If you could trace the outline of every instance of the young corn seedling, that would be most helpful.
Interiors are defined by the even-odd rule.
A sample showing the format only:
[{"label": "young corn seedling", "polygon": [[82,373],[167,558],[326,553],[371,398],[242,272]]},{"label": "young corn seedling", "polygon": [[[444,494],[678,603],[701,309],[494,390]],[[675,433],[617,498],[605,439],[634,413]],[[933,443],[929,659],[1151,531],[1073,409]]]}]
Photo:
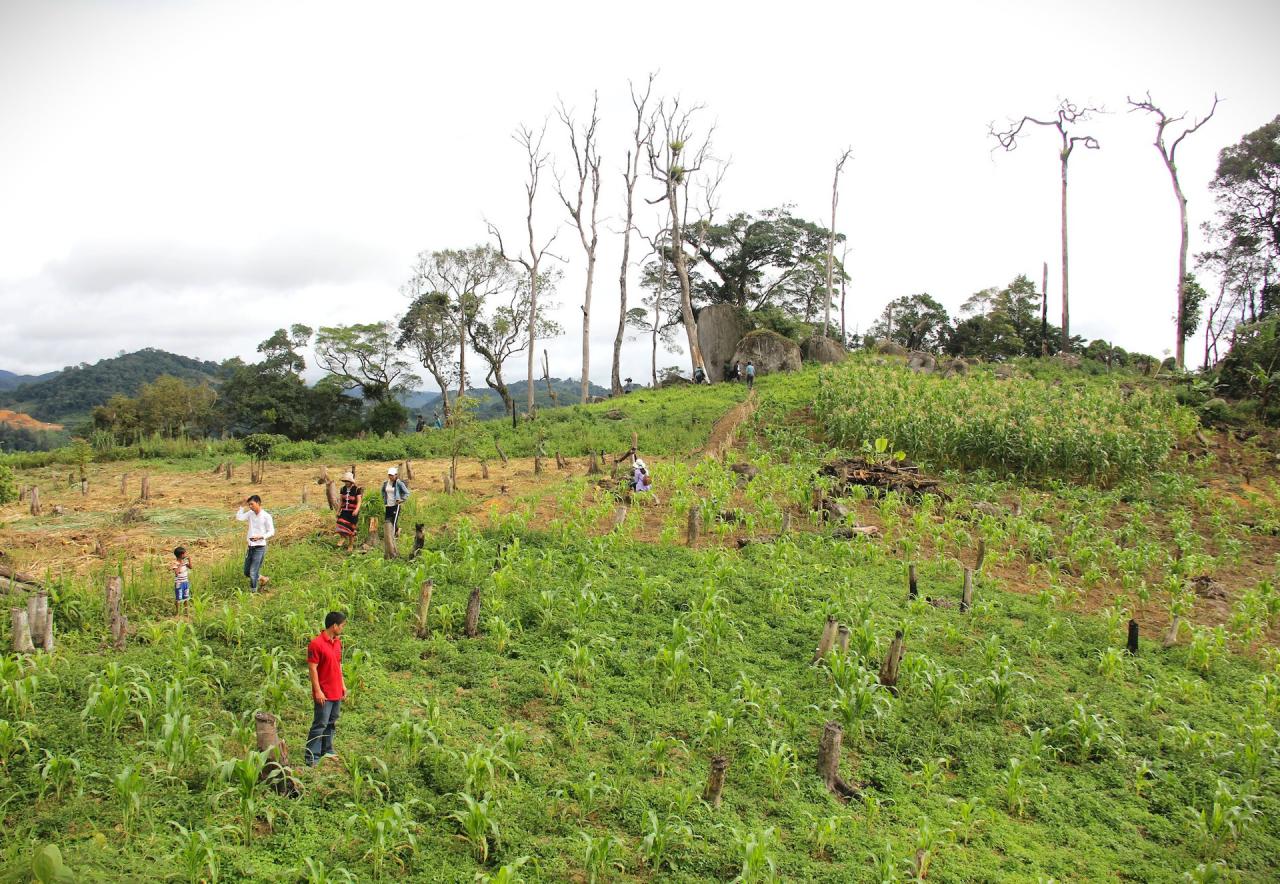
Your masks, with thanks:
[{"label": "young corn seedling", "polygon": [[530,861],[530,856],[521,856],[512,861],[501,866],[493,873],[477,872],[476,879],[477,884],[524,884],[527,880],[521,872],[521,868]]},{"label": "young corn seedling", "polygon": [[241,833],[244,843],[248,844],[252,841],[254,824],[264,807],[264,801],[260,793],[266,784],[263,780],[262,773],[267,761],[266,753],[251,750],[242,758],[227,759],[218,765],[216,772],[219,779],[230,785],[230,792],[236,797],[241,817]]},{"label": "young corn seedling", "polygon": [[490,840],[497,844],[499,837],[499,830],[493,814],[497,807],[491,811],[489,799],[478,800],[465,792],[460,792],[459,796],[464,804],[463,808],[452,814],[461,826],[463,833],[460,837],[468,842],[477,861],[483,863],[487,861],[490,849]]},{"label": "young corn seedling", "polygon": [[811,817],[810,828],[810,843],[814,856],[820,859],[831,859],[834,847],[846,825],[847,817],[837,814],[821,818]]},{"label": "young corn seedling", "polygon": [[387,859],[391,859],[404,867],[399,855],[406,852],[414,852],[417,848],[416,823],[406,807],[399,802],[381,806],[373,810],[361,809],[351,815],[346,822],[348,826],[364,834],[367,846],[364,856],[373,866],[375,880],[381,880]]},{"label": "young corn seedling", "polygon": [[581,712],[573,712],[565,711],[561,716],[562,737],[570,748],[576,751],[583,741],[587,740],[590,735],[589,723],[585,714]]},{"label": "young corn seedling", "polygon": [[111,777],[113,797],[121,812],[123,833],[126,839],[130,837],[139,818],[143,813],[143,800],[145,795],[146,785],[138,771],[129,765]]},{"label": "young corn seedling", "polygon": [[932,795],[933,791],[944,782],[946,770],[951,760],[946,757],[934,757],[923,759],[916,758],[920,768],[912,776],[913,781],[923,792],[926,798]]},{"label": "young corn seedling", "polygon": [[588,884],[600,884],[607,881],[617,873],[625,871],[625,866],[621,859],[623,844],[616,835],[608,834],[596,836],[584,830],[579,830],[579,836],[584,842],[584,868]]},{"label": "young corn seedling", "polygon": [[350,786],[353,803],[363,805],[366,795],[372,794],[380,800],[385,798],[388,788],[389,771],[386,764],[379,757],[368,755],[350,757],[347,766],[350,776]]},{"label": "young corn seedling", "polygon": [[22,721],[12,722],[8,720],[0,719],[0,768],[7,768],[8,762],[20,753],[30,752],[30,743],[28,737],[33,733],[33,728],[28,722]]},{"label": "young corn seedling", "polygon": [[55,799],[59,799],[76,782],[81,766],[79,760],[72,755],[54,754],[43,748],[44,760],[38,767],[41,784],[40,791],[41,798],[52,788]]},{"label": "young corn seedling", "polygon": [[664,866],[675,872],[676,869],[672,856],[673,849],[688,845],[693,839],[692,829],[680,818],[672,813],[661,817],[651,808],[648,812],[649,827],[640,844],[640,854],[645,863],[656,873],[660,872]]},{"label": "young corn seedling", "polygon": [[1075,748],[1075,762],[1082,764],[1101,753],[1113,739],[1111,723],[1099,713],[1089,713],[1082,702],[1078,702],[1073,705],[1072,715],[1061,728],[1065,740]]},{"label": "young corn seedling", "polygon": [[984,823],[988,822],[988,812],[986,806],[980,797],[972,796],[964,800],[951,799],[956,813],[956,818],[953,822],[951,827],[956,837],[961,843],[968,844]]},{"label": "young corn seedling", "polygon": [[772,794],[781,799],[785,786],[789,783],[799,785],[796,776],[798,765],[795,753],[791,746],[785,742],[774,740],[767,749],[758,745],[754,746],[756,757],[755,763],[761,771]]},{"label": "young corn seedling", "polygon": [[780,843],[774,827],[756,828],[748,830],[732,829],[733,838],[741,859],[740,873],[733,881],[742,884],[772,884],[779,881],[774,853]]},{"label": "young corn seedling", "polygon": [[181,871],[181,878],[191,884],[202,884],[202,882],[217,882],[221,871],[221,864],[214,841],[206,831],[188,828],[174,821],[168,822],[176,831],[179,843],[176,851],[169,858]]},{"label": "young corn seedling", "polygon": [[1208,850],[1218,854],[1230,843],[1238,840],[1246,828],[1259,813],[1253,805],[1254,797],[1244,794],[1243,790],[1233,792],[1228,783],[1220,779],[1210,802],[1197,810],[1195,825]]},{"label": "young corn seedling", "polygon": [[297,870],[297,877],[307,884],[350,884],[354,884],[356,878],[350,871],[343,867],[328,868],[322,860],[309,857],[304,859],[303,866]]},{"label": "young corn seedling", "polygon": [[644,763],[658,777],[665,777],[669,768],[672,754],[686,755],[687,752],[683,743],[678,739],[659,736],[652,739],[645,746],[643,754]]}]

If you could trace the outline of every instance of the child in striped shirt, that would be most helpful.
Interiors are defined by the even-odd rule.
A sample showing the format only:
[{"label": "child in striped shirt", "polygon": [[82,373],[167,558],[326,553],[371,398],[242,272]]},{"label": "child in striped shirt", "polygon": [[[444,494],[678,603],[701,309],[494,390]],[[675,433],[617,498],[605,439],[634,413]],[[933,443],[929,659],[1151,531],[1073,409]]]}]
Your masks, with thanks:
[{"label": "child in striped shirt", "polygon": [[189,613],[190,595],[190,581],[189,572],[192,566],[191,561],[184,547],[180,546],[173,550],[174,560],[168,565],[174,576],[175,606],[175,616],[179,616],[184,610],[183,606],[187,605],[186,609]]}]

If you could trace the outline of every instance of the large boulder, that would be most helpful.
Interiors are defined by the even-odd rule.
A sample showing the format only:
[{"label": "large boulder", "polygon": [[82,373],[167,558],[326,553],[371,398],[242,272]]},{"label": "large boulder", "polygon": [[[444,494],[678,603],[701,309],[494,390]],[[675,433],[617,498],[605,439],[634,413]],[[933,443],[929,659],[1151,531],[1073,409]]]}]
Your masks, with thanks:
[{"label": "large boulder", "polygon": [[874,345],[875,351],[882,354],[896,356],[908,356],[908,351],[905,347],[890,339],[879,339]]},{"label": "large boulder", "polygon": [[750,332],[739,341],[732,355],[731,362],[754,363],[757,375],[786,371],[799,371],[802,366],[800,347],[793,341],[771,330],[760,329]]},{"label": "large boulder", "polygon": [[697,338],[709,379],[713,383],[726,381],[726,367],[731,365],[736,347],[748,329],[738,308],[730,304],[712,304],[704,307],[697,313],[696,322]]},{"label": "large boulder", "polygon": [[829,337],[820,335],[814,335],[805,341],[801,346],[801,351],[804,361],[826,364],[843,362],[849,354],[840,343]]},{"label": "large boulder", "polygon": [[933,373],[937,366],[936,360],[931,354],[921,351],[911,351],[907,357],[907,367],[914,371],[922,373]]}]

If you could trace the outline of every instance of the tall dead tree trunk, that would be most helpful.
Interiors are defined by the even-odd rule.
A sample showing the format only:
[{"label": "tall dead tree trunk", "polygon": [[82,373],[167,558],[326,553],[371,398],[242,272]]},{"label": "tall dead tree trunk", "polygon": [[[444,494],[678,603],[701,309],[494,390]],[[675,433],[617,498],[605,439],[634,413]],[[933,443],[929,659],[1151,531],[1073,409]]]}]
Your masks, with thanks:
[{"label": "tall dead tree trunk", "polygon": [[[559,118],[568,130],[570,148],[576,171],[577,194],[571,198],[558,186],[557,192],[577,230],[586,258],[586,274],[583,307],[581,402],[586,405],[590,395],[589,367],[590,363],[590,320],[597,247],[599,241],[597,225],[600,185],[600,158],[598,148],[598,93],[593,93],[593,103],[590,120],[579,130],[571,114],[562,103],[558,112]],[[589,194],[589,214],[586,203]]]},{"label": "tall dead tree trunk", "polygon": [[1071,127],[1088,120],[1094,115],[1102,112],[1100,108],[1089,106],[1078,106],[1065,98],[1060,103],[1052,119],[1041,120],[1030,116],[1024,116],[1018,120],[1010,120],[1007,129],[997,130],[993,122],[989,127],[989,133],[1006,152],[1016,149],[1026,125],[1030,124],[1054,128],[1060,134],[1061,214],[1062,295],[1062,306],[1061,353],[1070,352],[1069,307],[1068,208],[1068,166],[1070,157],[1077,144],[1089,149],[1099,149],[1100,143],[1092,136],[1077,136],[1071,134]]},{"label": "tall dead tree trunk", "polygon": [[1175,361],[1179,371],[1185,367],[1185,345],[1186,337],[1185,294],[1189,241],[1187,200],[1180,185],[1176,163],[1177,148],[1186,137],[1196,131],[1211,119],[1219,102],[1216,94],[1210,111],[1204,118],[1185,128],[1170,145],[1166,143],[1166,127],[1185,119],[1186,113],[1171,118],[1156,105],[1148,91],[1144,100],[1127,99],[1132,110],[1141,110],[1155,115],[1157,132],[1154,144],[1170,176],[1172,186],[1179,210],[1180,222],[1180,238],[1177,285]]},{"label": "tall dead tree trunk", "polygon": [[618,396],[623,394],[622,379],[620,373],[620,355],[627,325],[628,282],[631,233],[634,227],[634,197],[644,145],[652,135],[652,123],[646,120],[645,110],[652,88],[655,75],[650,73],[644,94],[639,96],[633,84],[630,88],[631,98],[636,115],[632,146],[628,151],[623,175],[626,189],[625,212],[623,234],[623,245],[619,276],[620,309],[618,325],[613,348],[611,374],[611,395]]},{"label": "tall dead tree trunk", "polygon": [[525,185],[527,210],[526,215],[528,254],[521,253],[513,258],[508,255],[500,231],[493,223],[488,224],[489,231],[497,239],[499,252],[505,260],[519,264],[525,269],[529,279],[528,343],[527,366],[527,408],[530,418],[535,414],[534,372],[537,334],[537,310],[540,267],[556,237],[555,233],[539,248],[533,224],[535,202],[541,176],[549,157],[541,150],[546,128],[546,120],[536,138],[530,128],[521,125],[513,137],[526,153],[528,175]]},{"label": "tall dead tree trunk", "polygon": [[1041,356],[1046,358],[1049,354],[1048,343],[1047,318],[1047,277],[1048,273],[1047,260],[1042,263],[1042,283],[1041,292],[1042,296],[1041,315]]},{"label": "tall dead tree trunk", "polygon": [[851,153],[851,149],[846,149],[836,163],[833,180],[831,204],[831,223],[829,234],[826,269],[825,309],[823,331],[825,337],[830,337],[830,322],[831,306],[834,294],[834,248],[836,237],[836,216],[839,192],[838,185],[840,174]]}]

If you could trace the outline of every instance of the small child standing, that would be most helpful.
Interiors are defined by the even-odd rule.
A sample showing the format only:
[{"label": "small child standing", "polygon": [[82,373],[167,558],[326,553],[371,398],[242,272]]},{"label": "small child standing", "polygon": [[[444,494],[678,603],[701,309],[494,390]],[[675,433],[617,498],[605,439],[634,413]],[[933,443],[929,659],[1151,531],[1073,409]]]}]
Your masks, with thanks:
[{"label": "small child standing", "polygon": [[175,606],[175,616],[179,616],[184,610],[183,606],[187,604],[189,613],[190,593],[190,579],[189,572],[192,565],[184,547],[180,546],[174,549],[174,560],[168,565],[174,576]]}]

